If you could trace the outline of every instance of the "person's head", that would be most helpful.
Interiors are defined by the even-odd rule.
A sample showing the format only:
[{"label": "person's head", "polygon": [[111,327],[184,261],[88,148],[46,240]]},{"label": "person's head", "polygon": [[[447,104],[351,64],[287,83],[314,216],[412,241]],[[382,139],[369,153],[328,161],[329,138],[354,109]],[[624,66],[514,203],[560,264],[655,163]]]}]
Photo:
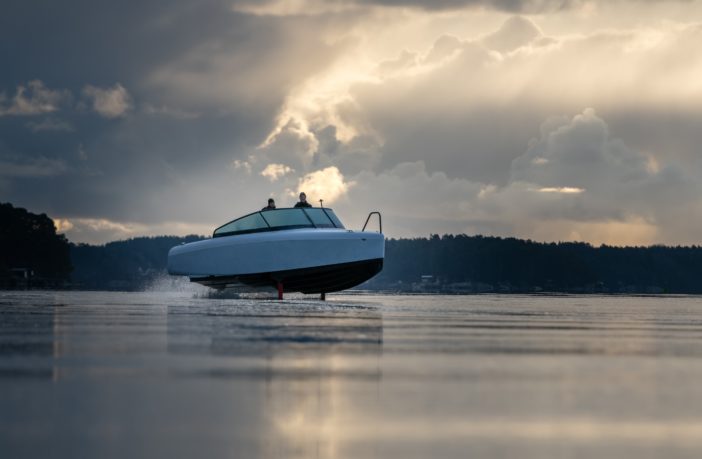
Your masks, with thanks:
[{"label": "person's head", "polygon": [[303,192],[301,192],[299,196],[300,202],[306,202],[306,194]]},{"label": "person's head", "polygon": [[268,205],[269,207],[273,207],[274,209],[275,205],[275,202],[273,198],[269,198],[268,201]]}]

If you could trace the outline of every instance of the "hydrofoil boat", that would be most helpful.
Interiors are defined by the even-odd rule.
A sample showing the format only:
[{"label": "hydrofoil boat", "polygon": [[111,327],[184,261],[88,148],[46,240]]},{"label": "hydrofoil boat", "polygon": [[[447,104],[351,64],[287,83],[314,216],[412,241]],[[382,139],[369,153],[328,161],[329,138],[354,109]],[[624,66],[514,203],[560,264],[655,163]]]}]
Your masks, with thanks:
[{"label": "hydrofoil boat", "polygon": [[[285,208],[259,211],[241,217],[215,229],[212,238],[172,247],[168,255],[168,274],[187,276],[193,282],[220,289],[241,287],[258,288],[272,287],[277,289],[280,299],[284,291],[322,294],[344,290],[361,284],[381,271],[384,258],[384,239],[380,214],[371,211],[362,231],[347,230],[331,208]],[[378,215],[379,232],[364,231],[373,213]]]}]

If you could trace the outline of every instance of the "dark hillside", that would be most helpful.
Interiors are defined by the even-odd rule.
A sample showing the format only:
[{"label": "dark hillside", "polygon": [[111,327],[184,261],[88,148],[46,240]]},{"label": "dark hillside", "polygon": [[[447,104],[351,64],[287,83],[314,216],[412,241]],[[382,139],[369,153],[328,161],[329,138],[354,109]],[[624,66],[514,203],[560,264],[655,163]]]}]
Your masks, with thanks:
[{"label": "dark hillside", "polygon": [[168,253],[169,249],[184,242],[190,242],[202,239],[201,236],[192,235],[184,237],[169,236],[149,237],[143,237],[109,243],[103,246],[96,246],[81,244],[71,246],[71,258],[75,268],[72,277],[72,281],[78,288],[91,289],[109,289],[132,290],[143,288],[144,284],[156,277],[165,273]]},{"label": "dark hillside", "polygon": [[369,287],[417,291],[496,292],[523,292],[546,291],[592,293],[702,293],[702,248],[698,246],[686,247],[616,247],[606,246],[594,247],[589,244],[572,242],[542,243],[519,239],[460,235],[434,235],[427,239],[391,239],[386,242],[386,259],[383,271],[369,283]]},{"label": "dark hillside", "polygon": [[71,269],[71,265],[69,253],[69,243],[63,235],[57,234],[54,222],[44,214],[33,214],[22,208],[16,208],[8,203],[0,203],[0,288],[53,287],[60,287],[68,280]]}]

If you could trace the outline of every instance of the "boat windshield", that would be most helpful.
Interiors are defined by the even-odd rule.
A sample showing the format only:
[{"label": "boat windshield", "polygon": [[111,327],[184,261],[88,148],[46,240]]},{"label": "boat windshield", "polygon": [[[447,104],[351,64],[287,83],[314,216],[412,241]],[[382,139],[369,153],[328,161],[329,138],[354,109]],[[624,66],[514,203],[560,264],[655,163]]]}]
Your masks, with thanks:
[{"label": "boat windshield", "polygon": [[275,231],[279,230],[301,228],[345,228],[332,209],[324,208],[283,208],[279,209],[256,212],[237,219],[218,228],[214,232],[213,237],[217,237],[257,232]]}]

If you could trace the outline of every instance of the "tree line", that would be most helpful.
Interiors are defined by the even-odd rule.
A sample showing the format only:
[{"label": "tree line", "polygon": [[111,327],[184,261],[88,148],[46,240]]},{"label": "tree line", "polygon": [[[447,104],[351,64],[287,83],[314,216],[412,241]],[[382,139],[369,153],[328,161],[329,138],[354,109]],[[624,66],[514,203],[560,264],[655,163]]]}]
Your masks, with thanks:
[{"label": "tree line", "polygon": [[[375,278],[359,288],[374,290],[458,293],[503,292],[637,293],[702,293],[702,247],[670,247],[666,246],[632,247],[595,246],[577,242],[544,243],[512,238],[459,235],[433,235],[428,238],[387,239],[384,269]],[[70,254],[73,265],[72,281],[77,288],[138,290],[155,278],[165,274],[168,250],[175,245],[203,238],[193,235],[185,237],[166,236],[137,238],[96,246],[81,244],[71,246]]]},{"label": "tree line", "polygon": [[[460,234],[408,239],[387,239],[384,270],[360,288],[375,290],[456,293],[501,292],[646,293],[702,293],[702,246],[677,247],[665,246],[633,247],[594,246],[578,242],[545,243],[528,240]],[[8,204],[0,204],[0,288],[25,288],[29,287],[125,290],[139,290],[159,276],[166,275],[167,252],[171,247],[204,238],[194,235],[183,237],[170,236],[142,237],[100,245],[72,244],[62,234],[57,234],[54,222],[44,214],[37,215]]]},{"label": "tree line", "polygon": [[70,252],[74,268],[72,275],[72,284],[74,288],[100,290],[141,290],[156,278],[166,274],[167,257],[170,247],[202,239],[202,236],[191,235],[183,237],[172,236],[140,237],[121,241],[111,242],[104,245],[72,244]]},{"label": "tree line", "polygon": [[428,238],[404,239],[391,239],[386,242],[386,262],[383,270],[370,284],[377,288],[389,288],[423,290],[490,291],[527,292],[535,291],[625,293],[702,293],[702,246],[674,247],[657,245],[645,247],[617,247],[602,245],[598,247],[579,242],[544,243],[512,238],[458,235],[433,235]]},{"label": "tree line", "polygon": [[16,208],[8,203],[0,203],[0,288],[18,288],[37,287],[54,288],[63,286],[68,282],[71,270],[70,246],[65,236],[56,233],[54,222],[44,214],[33,214],[22,208]]}]

